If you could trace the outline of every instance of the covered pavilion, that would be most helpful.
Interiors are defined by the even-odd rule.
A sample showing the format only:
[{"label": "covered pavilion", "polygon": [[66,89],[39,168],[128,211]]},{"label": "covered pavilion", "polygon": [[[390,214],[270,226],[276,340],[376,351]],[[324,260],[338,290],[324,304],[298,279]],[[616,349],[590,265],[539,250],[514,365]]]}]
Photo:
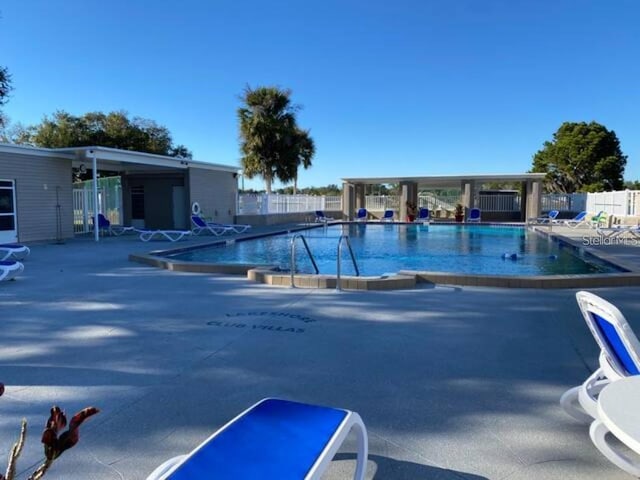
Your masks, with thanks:
[{"label": "covered pavilion", "polygon": [[343,214],[349,220],[353,220],[356,210],[365,207],[365,185],[398,184],[400,191],[400,209],[398,213],[400,221],[407,221],[407,202],[417,204],[419,189],[436,188],[461,188],[461,202],[465,210],[465,218],[470,209],[478,207],[478,192],[485,183],[520,183],[522,187],[521,221],[540,215],[541,206],[542,184],[545,177],[545,173],[522,173],[520,174],[471,174],[439,176],[357,177],[343,178]]}]

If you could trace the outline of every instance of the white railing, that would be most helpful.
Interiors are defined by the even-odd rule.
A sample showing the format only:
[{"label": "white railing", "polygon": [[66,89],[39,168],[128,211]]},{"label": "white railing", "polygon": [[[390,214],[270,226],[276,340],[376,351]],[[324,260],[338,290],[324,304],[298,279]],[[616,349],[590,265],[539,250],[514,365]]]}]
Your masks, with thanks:
[{"label": "white railing", "polygon": [[461,195],[456,193],[447,195],[439,195],[432,193],[424,193],[418,196],[418,207],[427,208],[431,210],[441,210],[454,211],[457,204],[461,202]]},{"label": "white railing", "polygon": [[368,195],[365,199],[365,208],[370,211],[383,211],[389,209],[398,210],[400,206],[400,197],[392,195],[386,195],[380,196]]},{"label": "white railing", "polygon": [[605,192],[593,193],[587,193],[586,210],[590,212],[596,212],[605,211],[608,215],[625,216],[631,216],[640,215],[640,191],[635,191],[628,190],[624,191]]},{"label": "white railing", "polygon": [[261,215],[290,213],[313,212],[317,210],[328,211],[341,211],[341,207],[342,201],[340,196],[287,195],[273,194],[239,194],[238,199],[238,215]]}]

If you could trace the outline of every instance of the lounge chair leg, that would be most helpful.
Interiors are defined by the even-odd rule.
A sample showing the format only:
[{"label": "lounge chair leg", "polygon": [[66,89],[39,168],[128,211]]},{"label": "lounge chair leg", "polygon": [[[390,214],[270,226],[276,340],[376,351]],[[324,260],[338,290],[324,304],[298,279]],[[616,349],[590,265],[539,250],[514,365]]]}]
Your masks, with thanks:
[{"label": "lounge chair leg", "polygon": [[578,400],[578,396],[581,386],[577,386],[566,391],[560,398],[560,405],[566,413],[579,422],[587,424],[593,420],[592,416],[587,415],[581,407]]},{"label": "lounge chair leg", "polygon": [[636,477],[640,477],[640,465],[621,453],[614,450],[606,440],[606,435],[611,433],[601,421],[595,420],[592,424],[589,431],[592,441],[596,447],[607,459],[626,472]]},{"label": "lounge chair leg", "polygon": [[357,436],[357,462],[354,480],[364,480],[367,466],[366,464],[368,456],[368,439],[365,425],[359,417],[355,422],[353,426]]}]

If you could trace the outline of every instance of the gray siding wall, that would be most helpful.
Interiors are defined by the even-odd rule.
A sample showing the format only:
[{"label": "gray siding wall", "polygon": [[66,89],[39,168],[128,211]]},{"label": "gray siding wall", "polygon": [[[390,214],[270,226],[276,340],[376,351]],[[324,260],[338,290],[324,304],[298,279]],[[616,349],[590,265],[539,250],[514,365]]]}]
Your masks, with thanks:
[{"label": "gray siding wall", "polygon": [[189,168],[189,210],[194,202],[198,202],[201,208],[203,216],[211,219],[216,222],[225,223],[233,223],[236,212],[237,190],[237,180],[231,172],[209,170],[194,168]]},{"label": "gray siding wall", "polygon": [[0,153],[0,179],[15,180],[17,212],[18,241],[23,242],[50,240],[57,239],[57,210],[56,205],[60,204],[60,222],[62,238],[68,238],[73,237],[72,186],[72,167],[70,159]]}]

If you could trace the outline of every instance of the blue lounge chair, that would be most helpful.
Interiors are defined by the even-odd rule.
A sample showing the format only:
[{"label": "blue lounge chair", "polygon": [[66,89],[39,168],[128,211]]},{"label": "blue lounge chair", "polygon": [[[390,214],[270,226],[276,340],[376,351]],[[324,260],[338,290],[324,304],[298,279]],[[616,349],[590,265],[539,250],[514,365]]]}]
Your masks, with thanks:
[{"label": "blue lounge chair", "polygon": [[329,217],[327,217],[324,212],[325,211],[318,210],[314,212],[316,215],[315,222],[326,222],[335,220],[333,219],[335,218]]},{"label": "blue lounge chair", "polygon": [[481,220],[481,210],[477,208],[472,208],[469,213],[469,215],[467,219],[467,222],[472,222],[470,223],[476,222],[480,222]]},{"label": "blue lounge chair", "polygon": [[418,215],[414,221],[417,222],[426,222],[430,221],[430,212],[428,208],[421,207],[418,212]]},{"label": "blue lounge chair", "polygon": [[199,235],[204,232],[210,233],[216,236],[219,236],[225,233],[232,231],[232,228],[226,226],[216,225],[210,225],[203,219],[198,215],[191,215],[191,220],[193,225],[192,230],[195,235]]},{"label": "blue lounge chair", "polygon": [[599,368],[581,385],[570,389],[562,395],[560,402],[565,412],[577,420],[584,422],[589,422],[598,418],[597,405],[597,397],[602,389],[611,382],[632,375],[640,375],[640,343],[622,314],[616,307],[603,299],[588,292],[581,291],[576,294],[577,301],[584,318],[593,336],[600,347]]},{"label": "blue lounge chair", "polygon": [[572,228],[576,228],[584,224],[585,226],[587,223],[587,211],[580,211],[574,218],[563,221],[565,225]]},{"label": "blue lounge chair", "polygon": [[354,480],[363,480],[365,475],[368,447],[366,428],[357,413],[346,410],[318,406],[277,399],[268,398],[257,403],[225,425],[189,454],[172,458],[158,467],[146,480],[222,479],[239,480],[275,479],[280,480],[312,480],[320,479],[351,429],[358,434],[358,455]]},{"label": "blue lounge chair", "polygon": [[11,243],[6,243],[4,244],[0,244],[0,260],[14,260],[21,261],[25,258],[30,254],[30,249],[26,246],[21,244]]},{"label": "blue lounge chair", "polygon": [[382,218],[379,220],[382,222],[393,222],[394,220],[394,211],[392,210],[385,210],[385,211]]},{"label": "blue lounge chair", "polygon": [[357,210],[356,221],[366,221],[368,216],[368,213],[366,208],[361,208]]},{"label": "blue lounge chair", "polygon": [[10,260],[4,260],[0,262],[0,281],[11,280],[17,275],[23,272],[24,268],[23,264],[21,262]]},{"label": "blue lounge chair", "polygon": [[[111,223],[102,213],[98,213],[98,227],[100,234],[104,234],[106,233],[111,234]],[[92,216],[91,217],[92,224],[95,224],[95,218],[96,217]]]},{"label": "blue lounge chair", "polygon": [[556,218],[559,214],[559,210],[550,210],[547,214],[547,216],[545,216],[529,219],[529,222],[534,223],[544,224],[548,224],[555,223]]}]

